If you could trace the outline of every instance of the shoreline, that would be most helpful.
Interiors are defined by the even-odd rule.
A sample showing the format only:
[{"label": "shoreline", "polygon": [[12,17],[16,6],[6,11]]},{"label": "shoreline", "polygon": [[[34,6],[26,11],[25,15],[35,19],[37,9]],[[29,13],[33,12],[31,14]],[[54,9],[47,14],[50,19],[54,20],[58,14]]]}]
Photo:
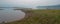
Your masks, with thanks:
[{"label": "shoreline", "polygon": [[[27,15],[26,13],[27,17],[25,16],[26,17],[21,20],[9,23],[6,24],[32,24],[30,23],[35,24],[41,24],[39,23],[43,24],[53,24],[57,23],[55,21],[60,21],[56,19],[56,15],[57,16],[59,20],[60,13],[59,15],[60,11],[60,10],[32,10],[31,13],[32,11],[31,16],[30,15],[29,17],[30,13],[29,11]],[[28,14],[29,14],[29,15],[28,16]],[[43,22],[44,22],[45,23],[43,23]],[[58,23],[60,22],[57,22]]]}]

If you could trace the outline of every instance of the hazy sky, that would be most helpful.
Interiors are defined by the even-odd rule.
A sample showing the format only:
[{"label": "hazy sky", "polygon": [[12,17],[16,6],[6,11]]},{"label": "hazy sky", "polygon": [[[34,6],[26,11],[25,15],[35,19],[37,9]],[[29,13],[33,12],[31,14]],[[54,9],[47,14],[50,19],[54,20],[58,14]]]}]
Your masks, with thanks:
[{"label": "hazy sky", "polygon": [[60,4],[60,0],[0,0],[0,7],[17,7],[15,6],[20,7],[31,7],[42,6],[54,5]]}]

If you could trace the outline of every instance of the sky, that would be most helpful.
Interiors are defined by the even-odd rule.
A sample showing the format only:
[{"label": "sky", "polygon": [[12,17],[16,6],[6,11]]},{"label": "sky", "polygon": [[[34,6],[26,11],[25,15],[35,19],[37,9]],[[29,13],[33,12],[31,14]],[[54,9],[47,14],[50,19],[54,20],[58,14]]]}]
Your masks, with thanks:
[{"label": "sky", "polygon": [[35,8],[37,6],[45,6],[56,5],[60,4],[60,0],[0,0],[0,7],[24,7]]}]

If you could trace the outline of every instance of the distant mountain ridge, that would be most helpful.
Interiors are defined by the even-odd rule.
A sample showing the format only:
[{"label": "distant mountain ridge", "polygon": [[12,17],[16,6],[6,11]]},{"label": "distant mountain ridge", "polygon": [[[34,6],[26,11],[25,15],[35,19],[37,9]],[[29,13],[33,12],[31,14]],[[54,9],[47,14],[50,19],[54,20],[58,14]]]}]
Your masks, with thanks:
[{"label": "distant mountain ridge", "polygon": [[52,6],[37,6],[37,8],[43,8],[54,9],[60,9],[60,5],[54,5]]},{"label": "distant mountain ridge", "polygon": [[37,8],[40,7],[60,7],[60,5],[55,5],[51,6],[37,6]]}]

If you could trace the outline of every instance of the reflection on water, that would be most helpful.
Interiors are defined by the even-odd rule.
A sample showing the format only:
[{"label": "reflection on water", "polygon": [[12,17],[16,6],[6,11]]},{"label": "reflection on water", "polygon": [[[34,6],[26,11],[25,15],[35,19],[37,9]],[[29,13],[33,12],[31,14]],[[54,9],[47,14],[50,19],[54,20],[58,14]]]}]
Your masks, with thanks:
[{"label": "reflection on water", "polygon": [[12,10],[15,8],[0,8],[0,22],[5,21],[9,21],[7,22],[12,21],[19,20],[23,18],[24,18],[25,14],[26,13],[24,13],[19,10]]}]

